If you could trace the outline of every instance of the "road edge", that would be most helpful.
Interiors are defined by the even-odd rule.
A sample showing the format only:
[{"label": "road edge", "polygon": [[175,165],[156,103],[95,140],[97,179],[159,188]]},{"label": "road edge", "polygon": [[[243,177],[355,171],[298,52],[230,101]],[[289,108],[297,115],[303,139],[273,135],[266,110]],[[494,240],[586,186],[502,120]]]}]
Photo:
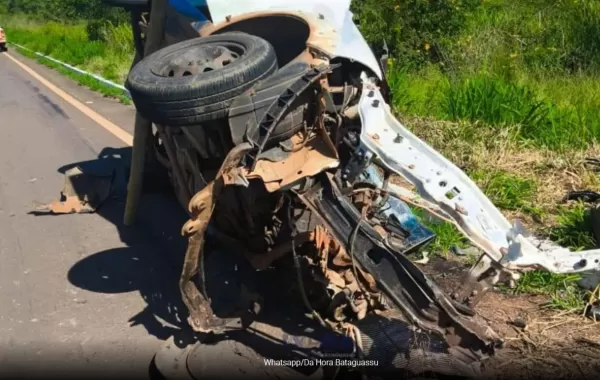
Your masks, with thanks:
[{"label": "road edge", "polygon": [[95,122],[106,130],[129,146],[133,146],[133,136],[122,128],[105,118],[95,111],[85,105],[63,90],[46,79],[24,63],[17,59],[7,52],[2,53],[11,61],[32,77],[42,84],[51,91]]}]

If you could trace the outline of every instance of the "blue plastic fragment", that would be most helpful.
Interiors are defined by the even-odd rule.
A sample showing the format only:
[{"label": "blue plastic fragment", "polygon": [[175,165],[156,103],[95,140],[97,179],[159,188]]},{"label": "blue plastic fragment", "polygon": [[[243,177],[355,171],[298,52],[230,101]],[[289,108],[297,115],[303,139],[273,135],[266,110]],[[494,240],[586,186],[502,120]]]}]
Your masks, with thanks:
[{"label": "blue plastic fragment", "polygon": [[[387,216],[394,215],[398,220],[403,229],[410,232],[404,243],[408,251],[425,243],[431,240],[435,237],[435,233],[423,225],[418,219],[406,203],[394,197],[389,197],[385,205],[382,206],[382,213]],[[383,185],[383,178],[372,164],[364,172],[359,175],[359,180],[374,185],[380,189]],[[389,188],[392,189],[397,186],[393,184],[388,184]]]},{"label": "blue plastic fragment", "polygon": [[183,15],[193,19],[197,21],[208,21],[208,18],[197,8],[202,6],[206,6],[206,0],[169,0],[169,4],[179,13]]}]

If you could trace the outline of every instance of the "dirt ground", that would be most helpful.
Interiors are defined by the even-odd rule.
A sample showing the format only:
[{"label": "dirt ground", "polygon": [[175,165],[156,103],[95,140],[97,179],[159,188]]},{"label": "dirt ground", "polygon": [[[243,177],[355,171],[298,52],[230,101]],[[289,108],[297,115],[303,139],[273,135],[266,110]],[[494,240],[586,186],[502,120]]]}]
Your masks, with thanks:
[{"label": "dirt ground", "polygon": [[[545,296],[521,294],[516,295],[506,291],[493,290],[482,299],[475,309],[505,341],[505,347],[485,363],[484,373],[486,378],[499,379],[562,379],[583,378],[596,379],[600,378],[600,322],[582,316],[580,312],[549,310],[542,307],[549,298]],[[421,268],[448,292],[456,286],[462,275],[470,268],[462,263],[449,259],[435,258]]]}]

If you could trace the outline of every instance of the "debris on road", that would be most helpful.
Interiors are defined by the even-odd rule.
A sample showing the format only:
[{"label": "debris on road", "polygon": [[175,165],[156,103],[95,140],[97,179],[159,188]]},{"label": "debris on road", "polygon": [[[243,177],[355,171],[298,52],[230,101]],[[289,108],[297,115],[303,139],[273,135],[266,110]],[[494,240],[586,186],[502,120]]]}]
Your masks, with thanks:
[{"label": "debris on road", "polygon": [[63,189],[60,194],[60,198],[46,205],[36,207],[35,212],[48,212],[54,214],[89,213],[94,213],[110,196],[112,187],[113,175],[95,175],[91,173],[86,173],[79,167],[75,167],[65,171],[65,181]]}]

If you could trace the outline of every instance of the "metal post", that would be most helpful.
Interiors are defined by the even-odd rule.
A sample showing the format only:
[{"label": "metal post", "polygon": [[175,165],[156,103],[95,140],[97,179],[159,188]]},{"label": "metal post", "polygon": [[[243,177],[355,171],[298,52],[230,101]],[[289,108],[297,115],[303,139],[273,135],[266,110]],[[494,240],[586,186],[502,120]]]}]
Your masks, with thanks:
[{"label": "metal post", "polygon": [[[143,187],[143,180],[146,152],[148,148],[152,131],[152,123],[144,118],[137,111],[135,123],[130,174],[125,208],[124,223],[126,226],[133,224]],[[164,25],[168,0],[151,0],[151,7],[149,24],[144,53],[144,57],[159,49],[164,39]]]}]

